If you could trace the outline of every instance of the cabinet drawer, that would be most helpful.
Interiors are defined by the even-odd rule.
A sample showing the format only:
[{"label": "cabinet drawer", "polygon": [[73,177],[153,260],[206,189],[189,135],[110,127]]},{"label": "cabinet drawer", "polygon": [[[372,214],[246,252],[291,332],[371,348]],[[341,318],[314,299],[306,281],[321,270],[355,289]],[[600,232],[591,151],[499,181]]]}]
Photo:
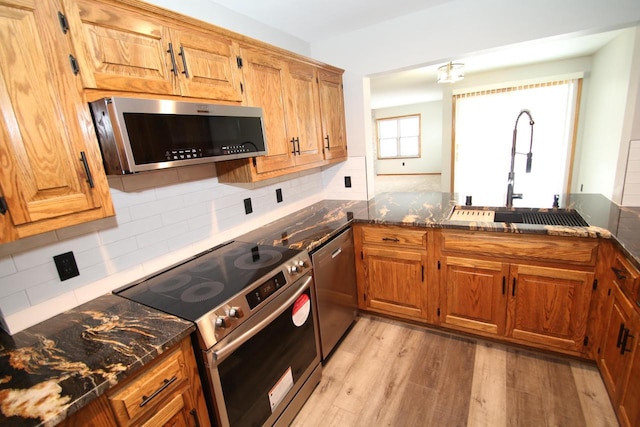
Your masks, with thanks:
[{"label": "cabinet drawer", "polygon": [[544,261],[580,265],[594,266],[596,261],[598,239],[586,239],[563,237],[525,235],[511,236],[505,236],[494,233],[464,232],[443,232],[441,239],[441,250],[445,252],[466,253],[490,257],[499,257],[505,259]]},{"label": "cabinet drawer", "polygon": [[426,250],[427,235],[427,231],[398,227],[385,226],[381,227],[362,227],[362,240],[364,244],[370,244],[385,245],[401,247],[422,249]]},{"label": "cabinet drawer", "polygon": [[616,281],[622,290],[630,296],[635,296],[638,289],[638,286],[640,274],[636,268],[626,259],[623,254],[616,252],[612,268],[616,278]]},{"label": "cabinet drawer", "polygon": [[[158,410],[157,403],[166,402],[167,398],[176,394],[188,380],[183,368],[185,365],[184,356],[179,347],[158,363],[147,368],[140,374],[130,379],[123,387],[112,393],[108,397],[119,424],[124,427],[135,423],[146,414]],[[172,401],[167,407],[173,407],[176,402]]]}]

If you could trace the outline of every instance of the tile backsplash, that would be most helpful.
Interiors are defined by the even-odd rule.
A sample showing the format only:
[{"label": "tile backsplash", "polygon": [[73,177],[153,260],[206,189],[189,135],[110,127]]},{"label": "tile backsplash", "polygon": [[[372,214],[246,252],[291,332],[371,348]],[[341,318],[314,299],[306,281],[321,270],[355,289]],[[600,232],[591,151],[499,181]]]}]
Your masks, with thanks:
[{"label": "tile backsplash", "polygon": [[[68,309],[169,266],[209,248],[323,199],[366,199],[364,158],[351,158],[346,161],[329,167],[291,175],[263,183],[230,185],[218,183],[214,165],[203,165],[109,178],[116,217],[64,229],[6,244],[0,246],[0,318],[4,330],[14,333]],[[73,250],[80,272],[79,276],[61,282],[53,261],[53,256]],[[253,212],[245,215],[244,201],[251,197]],[[352,188],[344,188],[344,178],[351,175]],[[277,204],[276,189],[281,189],[283,201]]]}]

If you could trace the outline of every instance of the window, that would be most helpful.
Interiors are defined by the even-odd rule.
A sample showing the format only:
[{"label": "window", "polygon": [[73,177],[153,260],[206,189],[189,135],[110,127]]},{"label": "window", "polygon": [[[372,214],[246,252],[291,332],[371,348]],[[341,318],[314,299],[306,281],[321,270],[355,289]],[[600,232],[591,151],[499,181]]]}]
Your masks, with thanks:
[{"label": "window", "polygon": [[413,115],[400,117],[380,119],[377,120],[378,134],[378,159],[403,158],[411,158],[420,157],[420,115]]},{"label": "window", "polygon": [[575,127],[581,80],[570,80],[544,83],[464,94],[454,95],[454,118],[455,128],[453,152],[453,191],[462,195],[473,195],[474,204],[494,205],[500,206],[505,204],[514,126],[519,113],[522,109],[529,109],[534,121],[532,151],[533,155],[531,173],[526,173],[526,156],[521,154],[529,151],[531,126],[527,117],[523,115],[518,123],[516,153],[514,165],[515,181],[514,192],[523,194],[523,199],[514,201],[514,206],[541,207],[551,207],[554,195],[568,192],[570,185],[573,146],[575,139]]}]

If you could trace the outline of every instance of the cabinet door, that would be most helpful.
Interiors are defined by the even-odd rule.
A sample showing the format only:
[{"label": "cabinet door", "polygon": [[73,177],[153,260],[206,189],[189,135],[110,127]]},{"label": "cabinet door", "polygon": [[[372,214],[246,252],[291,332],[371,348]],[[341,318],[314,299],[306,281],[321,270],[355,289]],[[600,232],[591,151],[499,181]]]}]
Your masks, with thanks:
[{"label": "cabinet door", "polygon": [[170,30],[170,34],[179,76],[180,94],[184,96],[242,102],[242,96],[240,84],[240,71],[237,64],[236,55],[236,48],[231,40],[209,33],[200,33],[193,31]]},{"label": "cabinet door", "polygon": [[574,351],[582,351],[592,289],[593,273],[571,270],[512,264],[510,270],[510,277],[508,295],[507,336],[562,349]]},{"label": "cabinet door", "polygon": [[509,272],[508,264],[497,262],[455,257],[445,257],[443,265],[441,299],[441,320],[444,324],[487,332],[498,335],[504,335],[506,308],[506,282]]},{"label": "cabinet door", "polygon": [[316,68],[310,65],[291,61],[288,63],[289,73],[289,103],[287,107],[289,121],[293,126],[292,132],[295,133],[296,145],[295,164],[300,165],[323,161],[319,102],[316,78]]},{"label": "cabinet door", "polygon": [[77,55],[84,87],[147,93],[168,94],[177,93],[169,47],[169,36],[166,28],[158,21],[154,20],[148,16],[109,4],[86,0],[64,0],[65,9],[75,50]]},{"label": "cabinet door", "polygon": [[347,157],[347,148],[345,122],[344,100],[341,75],[324,70],[319,70],[319,82],[320,104],[322,119],[322,132],[324,152],[324,156],[326,160],[337,159],[343,159]]},{"label": "cabinet door", "polygon": [[640,333],[640,320],[636,313],[635,318],[634,327],[629,326],[630,330],[626,334],[626,343],[624,335],[621,344],[621,353],[624,343],[624,349],[625,357],[629,358],[630,366],[620,401],[619,410],[620,421],[623,426],[631,427],[640,425],[640,349],[638,332]]},{"label": "cabinet door", "polygon": [[83,99],[77,78],[73,73],[69,62],[70,46],[58,22],[59,3],[52,1],[23,1],[4,1],[0,9],[0,37],[3,41],[0,48],[0,103],[2,112],[0,116],[0,157],[2,164],[0,171],[0,188],[8,206],[8,214],[0,217],[3,242],[113,214],[107,182],[101,164],[99,150],[88,109]]},{"label": "cabinet door", "polygon": [[287,121],[285,108],[287,76],[286,63],[282,60],[248,48],[242,48],[243,74],[245,82],[246,97],[247,105],[262,107],[263,111],[266,142],[268,146],[268,155],[256,158],[256,169],[259,174],[293,166],[295,162],[293,154],[293,142],[288,129],[292,126]]},{"label": "cabinet door", "polygon": [[[618,286],[612,284],[609,297],[611,300],[602,343],[600,349],[598,362],[604,382],[615,406],[620,395],[624,379],[625,369],[631,356],[627,352],[622,350],[622,344],[625,334],[625,330],[632,328],[632,320],[634,312],[633,306],[624,295]],[[627,347],[635,346],[635,341],[632,343],[628,343]]]},{"label": "cabinet door", "polygon": [[366,287],[364,291],[364,301],[367,308],[411,318],[423,318],[423,299],[425,284],[425,277],[424,266],[426,262],[424,252],[392,248],[388,249],[364,246],[363,251]]}]

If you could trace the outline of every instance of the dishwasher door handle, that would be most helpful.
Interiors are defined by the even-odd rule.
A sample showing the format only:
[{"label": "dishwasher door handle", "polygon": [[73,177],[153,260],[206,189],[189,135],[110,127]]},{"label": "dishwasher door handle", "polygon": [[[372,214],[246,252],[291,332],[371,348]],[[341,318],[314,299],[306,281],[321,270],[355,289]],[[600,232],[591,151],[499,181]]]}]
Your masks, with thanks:
[{"label": "dishwasher door handle", "polygon": [[332,258],[334,258],[338,256],[342,252],[342,248],[339,248],[335,250],[331,255]]}]

